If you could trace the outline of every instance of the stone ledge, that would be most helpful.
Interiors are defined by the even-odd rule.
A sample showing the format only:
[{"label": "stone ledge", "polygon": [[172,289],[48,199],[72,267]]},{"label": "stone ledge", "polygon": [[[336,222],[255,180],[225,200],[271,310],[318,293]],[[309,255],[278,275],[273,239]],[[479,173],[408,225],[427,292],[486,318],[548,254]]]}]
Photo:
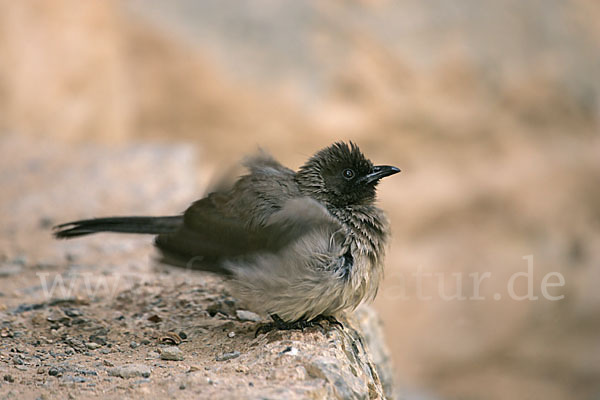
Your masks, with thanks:
[{"label": "stone ledge", "polygon": [[[56,242],[50,236],[49,225],[68,219],[108,214],[138,212],[160,213],[172,211],[173,203],[184,204],[194,199],[195,165],[189,151],[181,146],[145,145],[106,149],[95,147],[64,147],[59,143],[29,143],[26,138],[1,137],[0,166],[6,167],[0,182],[7,193],[0,201],[6,235],[0,236],[0,270],[5,272],[0,278],[0,331],[0,397],[33,398],[99,397],[104,398],[193,398],[344,399],[393,397],[389,361],[375,313],[365,306],[344,321],[344,330],[324,324],[326,333],[315,327],[303,331],[272,332],[253,336],[261,319],[229,295],[221,280],[209,274],[193,273],[157,265],[152,260],[151,238],[116,235],[100,235],[79,240]],[[58,288],[51,297],[44,291],[59,279],[67,286],[67,296]]]}]

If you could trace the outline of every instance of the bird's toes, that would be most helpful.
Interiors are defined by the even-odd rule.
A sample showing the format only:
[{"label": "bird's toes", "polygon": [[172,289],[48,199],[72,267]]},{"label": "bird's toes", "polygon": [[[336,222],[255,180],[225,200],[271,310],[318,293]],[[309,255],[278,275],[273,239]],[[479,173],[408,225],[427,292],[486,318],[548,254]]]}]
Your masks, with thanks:
[{"label": "bird's toes", "polygon": [[313,318],[313,322],[318,323],[322,321],[327,321],[330,327],[331,326],[336,326],[343,330],[344,329],[344,325],[335,318],[336,317],[330,316],[320,315],[314,319]]},{"label": "bird's toes", "polygon": [[326,318],[330,325],[333,325],[338,327],[343,330],[344,330],[344,325],[334,317],[332,316],[331,316],[326,317]]},{"label": "bird's toes", "polygon": [[272,323],[266,323],[268,324],[263,324],[256,329],[254,337],[256,338],[259,334],[264,333],[268,333],[273,330],[277,328],[276,324]]},{"label": "bird's toes", "polygon": [[320,322],[313,322],[309,325],[313,327],[318,327],[324,335],[327,331],[326,330]]},{"label": "bird's toes", "polygon": [[291,322],[286,322],[276,314],[272,314],[271,317],[274,321],[272,322],[260,325],[255,332],[255,337],[263,333],[268,333],[274,330],[299,330],[303,331],[307,328],[318,327],[324,335],[327,331],[321,323],[323,321],[328,321],[329,327],[336,326],[343,330],[344,328],[343,324],[334,317],[329,315],[320,315],[310,320],[301,319]]},{"label": "bird's toes", "polygon": [[307,328],[318,327],[323,333],[327,332],[323,326],[319,321],[315,320],[308,321],[306,320],[299,320],[292,322],[286,322],[282,320],[278,317],[276,317],[273,322],[261,325],[255,332],[255,337],[262,333],[268,333],[274,330],[299,330],[303,331]]}]

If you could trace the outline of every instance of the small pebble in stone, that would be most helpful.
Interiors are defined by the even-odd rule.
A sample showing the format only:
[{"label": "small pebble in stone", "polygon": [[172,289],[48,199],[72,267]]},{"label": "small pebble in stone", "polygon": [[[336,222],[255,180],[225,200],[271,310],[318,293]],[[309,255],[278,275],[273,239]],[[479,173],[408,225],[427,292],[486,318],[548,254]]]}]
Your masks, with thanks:
[{"label": "small pebble in stone", "polygon": [[253,312],[245,310],[236,310],[236,315],[239,320],[243,321],[247,321],[258,322],[262,320],[262,318],[257,314]]},{"label": "small pebble in stone", "polygon": [[13,379],[12,375],[7,374],[3,376],[4,381],[11,383],[14,382],[14,377]]},{"label": "small pebble in stone", "polygon": [[150,344],[150,341],[148,339],[143,339],[142,341],[141,339],[141,343],[142,345],[146,345]]},{"label": "small pebble in stone", "polygon": [[240,356],[240,353],[237,351],[233,351],[235,352],[225,353],[216,357],[216,361],[225,361],[230,360],[236,358]]},{"label": "small pebble in stone", "polygon": [[184,331],[180,331],[182,332],[178,332],[180,333],[178,334],[180,338],[184,340],[187,339],[187,335]]},{"label": "small pebble in stone", "polygon": [[80,310],[73,308],[67,308],[69,309],[64,309],[63,312],[69,317],[74,318],[82,315],[82,313]]},{"label": "small pebble in stone", "polygon": [[113,368],[108,371],[110,376],[115,376],[127,379],[140,376],[144,378],[148,378],[151,373],[150,367],[142,364],[131,364],[127,365]]},{"label": "small pebble in stone", "polygon": [[186,388],[185,384],[183,383],[182,382],[179,386],[180,391],[181,390],[185,390]]},{"label": "small pebble in stone", "polygon": [[298,354],[298,349],[294,347],[290,346],[286,347],[280,354],[291,355],[289,356],[294,356]]},{"label": "small pebble in stone", "polygon": [[91,350],[94,350],[100,348],[101,346],[100,344],[93,342],[88,342],[87,344],[86,342],[86,347]]},{"label": "small pebble in stone", "polygon": [[68,375],[62,378],[62,380],[63,382],[68,383],[83,383],[87,381],[87,379],[83,377],[79,376],[72,376]]},{"label": "small pebble in stone", "polygon": [[98,376],[97,372],[94,370],[81,369],[77,369],[75,372],[79,374],[87,375],[92,376]]},{"label": "small pebble in stone", "polygon": [[165,360],[180,361],[184,359],[184,355],[182,351],[177,347],[173,346],[169,346],[171,347],[166,347],[162,349],[160,356],[161,359]]},{"label": "small pebble in stone", "polygon": [[236,337],[235,336],[235,332],[231,331],[232,332],[229,332],[227,336],[230,338]]},{"label": "small pebble in stone", "polygon": [[91,335],[89,338],[90,342],[93,342],[102,345],[106,345],[110,348],[112,344],[108,343],[105,337],[98,335]]},{"label": "small pebble in stone", "polygon": [[157,323],[163,320],[162,319],[160,316],[159,316],[155,314],[149,317],[148,316],[148,320],[152,322]]},{"label": "small pebble in stone", "polygon": [[129,346],[130,346],[130,348],[134,349],[138,347],[140,345],[137,342],[133,341],[132,341]]}]

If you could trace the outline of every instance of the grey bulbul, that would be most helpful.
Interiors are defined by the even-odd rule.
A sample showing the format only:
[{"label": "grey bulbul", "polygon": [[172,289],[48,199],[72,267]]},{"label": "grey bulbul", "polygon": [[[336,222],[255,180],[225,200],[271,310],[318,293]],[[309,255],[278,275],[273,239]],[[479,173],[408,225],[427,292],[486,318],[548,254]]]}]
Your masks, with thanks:
[{"label": "grey bulbul", "polygon": [[338,142],[314,154],[296,173],[264,152],[246,160],[245,165],[249,171],[228,188],[213,192],[192,204],[182,215],[161,217],[112,217],[81,220],[55,226],[54,235],[58,238],[70,238],[101,232],[156,234],[155,244],[161,254],[161,260],[168,264],[211,272],[224,276],[230,282],[233,295],[244,301],[255,311],[270,314],[274,321],[260,330],[305,328],[325,319],[332,323],[338,323],[336,318],[342,311],[355,309],[362,301],[370,301],[375,297],[383,272],[383,259],[389,232],[388,222],[382,210],[375,206],[376,187],[380,179],[401,172],[397,167],[382,165],[374,166],[353,143]]}]

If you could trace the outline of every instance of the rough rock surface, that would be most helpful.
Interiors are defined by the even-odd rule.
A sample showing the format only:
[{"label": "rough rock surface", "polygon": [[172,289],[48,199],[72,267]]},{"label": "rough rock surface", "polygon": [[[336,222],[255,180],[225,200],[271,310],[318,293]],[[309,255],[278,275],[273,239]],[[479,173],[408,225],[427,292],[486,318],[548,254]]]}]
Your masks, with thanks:
[{"label": "rough rock surface", "polygon": [[[185,148],[157,146],[133,147],[104,150],[86,147],[68,151],[57,145],[33,146],[15,137],[1,138],[1,184],[6,193],[0,200],[0,208],[6,219],[0,239],[0,357],[0,398],[176,398],[256,398],[365,399],[393,397],[389,364],[374,312],[365,307],[344,321],[345,329],[324,324],[324,329],[312,328],[301,331],[272,332],[255,336],[260,320],[228,293],[222,281],[214,276],[159,266],[152,259],[151,239],[131,236],[101,235],[75,241],[53,241],[48,227],[57,222],[93,215],[173,212],[201,194],[190,191],[195,181],[193,159]],[[189,189],[177,187],[184,180]]]}]

